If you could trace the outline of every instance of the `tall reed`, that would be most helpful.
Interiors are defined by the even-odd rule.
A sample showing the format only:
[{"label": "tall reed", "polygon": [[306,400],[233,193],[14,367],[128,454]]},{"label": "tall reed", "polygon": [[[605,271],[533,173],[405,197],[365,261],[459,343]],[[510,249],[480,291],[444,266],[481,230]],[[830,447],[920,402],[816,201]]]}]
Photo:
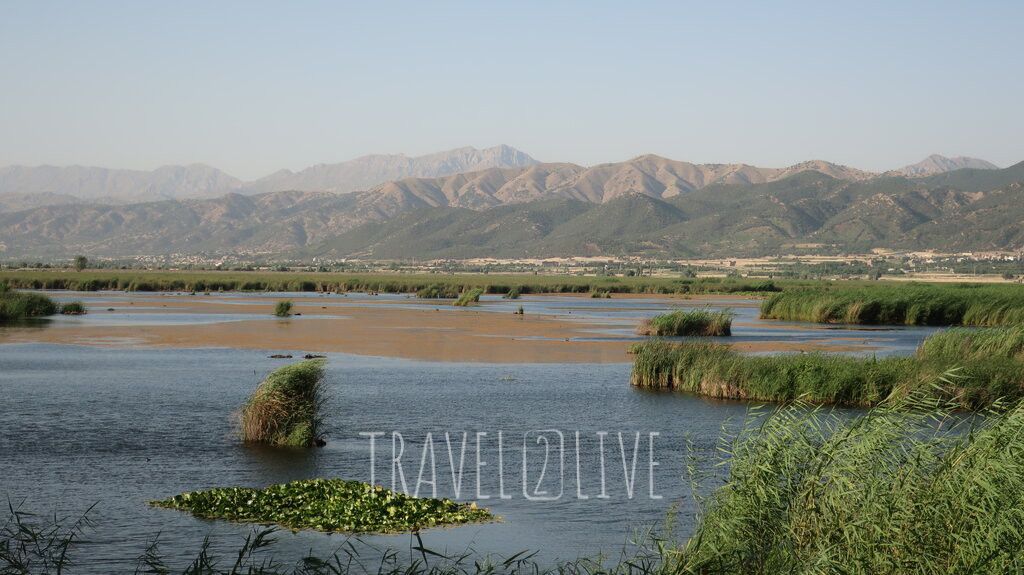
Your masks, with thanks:
[{"label": "tall reed", "polygon": [[324,420],[322,410],[325,400],[323,379],[324,373],[324,359],[313,359],[280,368],[270,374],[259,385],[241,410],[241,436],[244,441],[282,446],[309,447],[315,445],[324,433]]},{"label": "tall reed", "polygon": [[734,314],[729,310],[714,311],[707,309],[699,310],[678,310],[663,314],[644,320],[637,329],[638,335],[659,336],[730,336]]}]

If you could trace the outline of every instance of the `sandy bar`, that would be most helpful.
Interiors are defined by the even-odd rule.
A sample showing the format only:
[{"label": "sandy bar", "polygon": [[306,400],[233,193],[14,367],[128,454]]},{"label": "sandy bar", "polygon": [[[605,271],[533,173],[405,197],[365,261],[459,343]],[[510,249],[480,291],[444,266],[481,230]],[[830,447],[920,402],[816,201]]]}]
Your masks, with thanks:
[{"label": "sandy bar", "polygon": [[[110,306],[120,313],[135,308],[144,313],[222,313],[250,315],[252,319],[204,324],[115,326],[55,323],[43,328],[9,327],[0,329],[0,343],[25,343],[34,342],[117,347],[232,348],[298,353],[334,352],[437,361],[504,363],[600,363],[631,362],[627,350],[632,341],[600,338],[593,330],[620,326],[550,315],[528,314],[524,316],[475,310],[454,310],[439,302],[436,310],[415,309],[403,305],[365,306],[344,304],[344,298],[296,299],[294,311],[303,317],[282,319],[271,317],[272,301],[241,298],[228,303],[211,300],[217,296],[167,296],[149,294],[132,297],[116,295],[91,305],[89,314],[103,315]],[[735,346],[740,351],[860,350],[868,348],[853,342],[827,346],[789,342],[740,343]]]}]

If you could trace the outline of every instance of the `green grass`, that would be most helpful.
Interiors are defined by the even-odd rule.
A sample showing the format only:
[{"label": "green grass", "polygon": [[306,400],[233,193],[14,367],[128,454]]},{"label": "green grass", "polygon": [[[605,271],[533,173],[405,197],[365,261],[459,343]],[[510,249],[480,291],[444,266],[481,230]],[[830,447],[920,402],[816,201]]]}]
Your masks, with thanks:
[{"label": "green grass", "polygon": [[950,412],[951,406],[934,407],[924,398],[884,406],[851,418],[793,406],[753,422],[744,432],[720,445],[721,461],[731,467],[724,485],[705,498],[696,493],[700,513],[697,531],[679,551],[675,572],[690,573],[767,575],[781,573],[917,574],[949,573],[980,574],[1022,573],[1024,565],[1024,409],[1019,405],[966,419]]},{"label": "green grass", "polygon": [[305,529],[329,532],[364,533],[396,533],[441,526],[490,521],[495,518],[491,513],[472,504],[460,504],[447,499],[417,498],[366,483],[336,479],[311,479],[275,485],[262,489],[232,487],[185,493],[165,500],[150,502],[154,506],[186,511],[200,517],[250,523],[273,524],[295,530]]},{"label": "green grass", "polygon": [[80,302],[74,301],[63,304],[60,308],[60,313],[66,315],[82,315],[87,313],[86,307]]},{"label": "green grass", "polygon": [[[871,407],[891,397],[903,397],[923,389],[965,408],[973,409],[990,405],[999,400],[1024,399],[1024,358],[1020,351],[1024,335],[1024,326],[990,331],[955,330],[930,336],[913,357],[868,358],[818,353],[755,356],[740,354],[726,345],[705,343],[673,344],[656,340],[635,344],[632,349],[635,355],[631,384],[643,388],[685,391],[713,398],[782,402],[800,400],[813,403]],[[941,376],[951,370],[954,375],[937,384]]]},{"label": "green grass", "polygon": [[274,315],[278,317],[290,317],[292,314],[293,302],[289,300],[283,300],[277,302],[275,306]]},{"label": "green grass", "polygon": [[241,436],[244,441],[278,446],[307,447],[313,446],[323,435],[322,407],[324,400],[323,384],[324,360],[313,359],[282,367],[269,374],[253,393],[241,411]]},{"label": "green grass", "polygon": [[1024,286],[1012,284],[985,285],[979,284],[937,285],[915,284],[848,287],[837,286],[821,289],[795,289],[772,295],[762,303],[761,317],[769,319],[831,323],[954,326],[958,325],[987,327],[1005,325],[1024,324]]},{"label": "green grass", "polygon": [[4,284],[0,283],[0,323],[17,321],[53,315],[59,310],[58,305],[50,298],[42,294],[20,292],[9,289]]},{"label": "green grass", "polygon": [[[234,291],[345,292],[349,291],[395,293],[441,292],[446,297],[454,298],[467,289],[479,288],[490,294],[506,294],[514,288],[522,294],[555,293],[585,294],[598,291],[620,294],[765,294],[787,289],[816,286],[822,282],[806,280],[789,280],[769,282],[754,278],[672,278],[513,274],[453,274],[361,273],[182,271],[109,270],[91,270],[80,272],[65,270],[2,270],[0,274],[0,282],[7,281],[12,288],[94,291],[102,290],[205,292]],[[438,295],[422,297],[443,297]]]},{"label": "green grass", "polygon": [[636,332],[640,335],[657,336],[731,336],[731,326],[734,315],[731,310],[713,311],[706,309],[699,310],[678,310],[657,316],[643,321]]},{"label": "green grass", "polygon": [[474,288],[466,291],[459,295],[458,299],[452,304],[455,306],[466,307],[479,302],[481,296],[484,292],[484,290],[480,288]]}]

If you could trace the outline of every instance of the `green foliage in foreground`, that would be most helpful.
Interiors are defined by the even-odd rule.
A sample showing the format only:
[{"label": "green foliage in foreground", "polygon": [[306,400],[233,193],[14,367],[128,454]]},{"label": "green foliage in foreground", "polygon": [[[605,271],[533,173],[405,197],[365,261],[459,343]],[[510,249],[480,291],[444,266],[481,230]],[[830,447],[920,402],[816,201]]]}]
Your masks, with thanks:
[{"label": "green foliage in foreground", "polygon": [[832,287],[824,289],[801,289],[787,291],[773,295],[762,303],[761,317],[769,319],[831,323],[954,326],[958,325],[988,327],[994,326],[1024,324],[1024,286],[1013,284],[984,285],[977,284],[944,285],[916,284],[890,285],[871,287]]},{"label": "green foliage in foreground", "polygon": [[463,292],[453,304],[454,306],[467,307],[475,303],[478,303],[483,292],[481,288],[476,288]]},{"label": "green foliage in foreground", "polygon": [[166,500],[151,502],[155,506],[187,511],[201,517],[251,523],[274,524],[295,530],[308,529],[330,532],[366,533],[392,533],[413,531],[424,528],[494,520],[492,513],[473,504],[460,504],[447,499],[417,498],[366,483],[336,479],[313,479],[273,485],[263,489],[232,487],[185,493]]},{"label": "green foliage in foreground", "polygon": [[0,322],[15,321],[52,315],[58,312],[58,306],[53,300],[42,294],[19,292],[8,289],[5,284],[0,283]]},{"label": "green foliage in foreground", "polygon": [[[875,405],[893,396],[903,397],[923,389],[966,408],[985,407],[1000,399],[1013,400],[1024,398],[1024,356],[1021,352],[1024,333],[1023,327],[987,330],[952,330],[929,337],[913,357],[868,358],[819,353],[754,356],[741,354],[722,344],[694,343],[674,344],[655,340],[634,345],[635,360],[631,377],[632,385],[645,388],[686,391],[714,398],[771,401],[801,400],[813,403],[865,406]],[[940,380],[941,375],[954,369],[953,376]]]},{"label": "green foliage in foreground", "polygon": [[323,433],[322,407],[325,399],[323,389],[324,359],[313,359],[282,367],[269,374],[258,387],[241,410],[241,436],[244,441],[268,444],[278,446],[307,447],[313,446]]},{"label": "green foliage in foreground", "polygon": [[678,310],[656,316],[642,322],[637,331],[639,335],[668,336],[731,336],[731,326],[734,315],[731,310],[713,311],[706,309],[699,310]]},{"label": "green foliage in foreground", "polygon": [[82,315],[86,313],[86,308],[81,302],[75,301],[63,304],[60,308],[60,313],[66,315]]},{"label": "green foliage in foreground", "polygon": [[954,415],[948,407],[932,407],[916,398],[909,403],[886,406],[852,418],[793,406],[780,410],[720,447],[731,468],[725,484],[706,499],[698,497],[700,513],[698,529],[679,553],[678,572],[718,574],[833,573],[868,574],[926,574],[943,573],[986,574],[1021,573],[1024,566],[1024,407],[1016,407],[969,417]]},{"label": "green foliage in foreground", "polygon": [[274,315],[278,317],[290,317],[293,306],[293,302],[289,300],[284,300],[276,302],[275,308]]}]

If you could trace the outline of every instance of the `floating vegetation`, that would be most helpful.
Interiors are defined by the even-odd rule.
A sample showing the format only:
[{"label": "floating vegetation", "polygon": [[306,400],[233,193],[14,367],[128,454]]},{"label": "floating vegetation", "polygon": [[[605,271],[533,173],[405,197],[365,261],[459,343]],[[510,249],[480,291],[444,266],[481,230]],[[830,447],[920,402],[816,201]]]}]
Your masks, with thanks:
[{"label": "floating vegetation", "polygon": [[452,304],[455,306],[466,307],[479,302],[480,298],[483,293],[483,289],[476,288],[474,289],[468,290],[459,295],[458,299]]},{"label": "floating vegetation", "polygon": [[785,291],[770,297],[761,304],[761,318],[826,323],[955,326],[971,326],[988,327],[1005,325],[1024,324],[1024,286],[1003,284],[997,285],[963,284],[959,285],[910,284],[894,286],[855,287],[837,287],[825,289],[802,289]]},{"label": "floating vegetation", "polygon": [[275,308],[274,315],[278,317],[290,317],[292,314],[293,302],[289,300],[284,300],[276,302]]},{"label": "floating vegetation", "polygon": [[721,443],[721,462],[730,468],[726,482],[707,497],[694,493],[701,513],[697,529],[687,544],[676,552],[679,560],[672,572],[718,574],[835,573],[885,574],[972,573],[996,574],[1024,572],[1024,448],[1024,407],[989,410],[979,417],[963,418],[950,412],[957,406],[937,405],[926,398],[913,397],[908,401],[894,402],[853,417],[793,406],[751,421],[737,436]]},{"label": "floating vegetation", "polygon": [[49,316],[58,312],[58,305],[51,299],[43,294],[20,292],[9,289],[5,283],[0,283],[0,322],[14,321]]},{"label": "floating vegetation", "polygon": [[731,310],[712,311],[708,309],[700,310],[678,310],[644,320],[637,329],[638,335],[659,336],[731,336],[731,326],[734,316]]},{"label": "floating vegetation", "polygon": [[[1020,353],[1024,327],[1002,329],[992,333],[962,330],[934,335],[924,342],[915,356],[875,358],[818,353],[783,354],[771,356],[743,355],[722,344],[700,343],[674,344],[657,340],[636,344],[630,349],[635,355],[630,384],[644,388],[686,391],[714,398],[766,401],[804,401],[814,403],[856,406],[873,406],[893,396],[903,397],[921,389],[968,409],[989,406],[999,400],[1016,400],[1024,397],[1024,356]],[[955,376],[942,378],[952,369]]]},{"label": "floating vegetation", "polygon": [[311,359],[283,367],[269,374],[259,385],[241,411],[241,436],[244,441],[280,446],[307,447],[322,444],[323,427],[322,408],[325,399],[323,389],[324,359]]},{"label": "floating vegetation", "polygon": [[415,531],[420,529],[495,520],[490,512],[473,504],[462,504],[446,499],[418,498],[362,482],[337,479],[312,479],[274,485],[261,489],[233,487],[186,493],[165,500],[151,502],[153,506],[187,511],[199,517],[250,523],[273,524],[295,530],[306,529],[329,532],[364,533],[394,533]]},{"label": "floating vegetation", "polygon": [[64,315],[82,315],[86,313],[86,309],[84,305],[80,302],[74,301],[62,305],[60,309],[60,313]]}]

